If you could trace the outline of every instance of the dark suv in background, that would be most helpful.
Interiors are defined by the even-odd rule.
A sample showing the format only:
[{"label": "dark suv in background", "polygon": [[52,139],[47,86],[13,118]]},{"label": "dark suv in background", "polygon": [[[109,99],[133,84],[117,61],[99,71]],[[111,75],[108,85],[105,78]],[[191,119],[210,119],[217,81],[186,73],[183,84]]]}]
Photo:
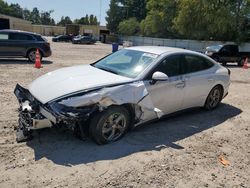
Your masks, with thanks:
[{"label": "dark suv in background", "polygon": [[50,43],[44,38],[40,35],[34,33],[21,31],[13,30],[0,30],[0,57],[24,57],[29,59],[30,61],[35,62],[36,56],[36,50],[38,49],[40,53],[40,57],[47,57],[51,56],[52,52],[51,53]]},{"label": "dark suv in background", "polygon": [[224,66],[228,63],[231,62],[235,62],[239,65],[237,66],[243,66],[245,59],[250,57],[250,52],[243,52],[239,51],[239,46],[235,44],[223,44],[225,45],[220,45],[208,46],[206,49],[206,50],[205,54],[212,58],[216,61],[223,64]]}]

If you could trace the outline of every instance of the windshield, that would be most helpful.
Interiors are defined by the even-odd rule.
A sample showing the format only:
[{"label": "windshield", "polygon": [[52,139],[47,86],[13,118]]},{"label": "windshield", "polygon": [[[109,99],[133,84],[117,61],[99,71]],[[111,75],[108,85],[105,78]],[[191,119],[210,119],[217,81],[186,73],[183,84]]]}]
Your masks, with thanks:
[{"label": "windshield", "polygon": [[123,76],[129,77],[130,78],[134,78],[136,77],[146,69],[158,56],[158,55],[150,53],[146,53],[141,51],[137,51],[133,50],[124,49],[110,55],[94,64],[93,66],[97,68]]},{"label": "windshield", "polygon": [[207,50],[215,52],[219,52],[219,50],[224,46],[220,45],[215,45],[217,46],[211,46],[207,47]]}]

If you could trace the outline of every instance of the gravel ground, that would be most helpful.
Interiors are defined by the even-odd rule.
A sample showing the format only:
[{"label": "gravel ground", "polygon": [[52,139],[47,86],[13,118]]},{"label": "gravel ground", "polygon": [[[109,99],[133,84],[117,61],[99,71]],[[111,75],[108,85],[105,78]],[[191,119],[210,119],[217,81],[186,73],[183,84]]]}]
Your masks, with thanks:
[{"label": "gravel ground", "polygon": [[[220,107],[214,111],[208,112],[201,109],[194,110],[150,124],[139,127],[129,133],[121,140],[115,143],[99,147],[90,140],[84,142],[77,139],[68,131],[58,131],[54,129],[48,129],[38,132],[33,140],[26,143],[16,144],[15,139],[14,128],[17,124],[17,112],[18,104],[13,92],[15,85],[19,83],[26,87],[31,81],[47,72],[63,67],[79,64],[88,64],[110,53],[112,46],[103,44],[89,45],[75,45],[64,43],[52,43],[53,55],[43,61],[43,68],[39,70],[25,60],[19,59],[0,59],[0,175],[0,187],[113,187],[214,187],[250,187],[250,99],[249,95],[250,87],[250,71],[231,65],[227,66],[232,70],[232,82],[229,95],[223,101]],[[225,166],[219,161],[220,156],[229,161],[229,165]]]}]

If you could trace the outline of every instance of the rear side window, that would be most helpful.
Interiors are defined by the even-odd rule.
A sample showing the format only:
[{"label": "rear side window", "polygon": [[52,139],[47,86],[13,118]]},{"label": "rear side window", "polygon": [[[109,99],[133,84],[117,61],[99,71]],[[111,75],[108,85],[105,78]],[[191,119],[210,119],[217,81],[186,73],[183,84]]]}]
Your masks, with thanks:
[{"label": "rear side window", "polygon": [[9,39],[12,40],[34,40],[34,38],[30,35],[19,33],[10,33],[10,35]]},{"label": "rear side window", "polygon": [[214,64],[210,61],[207,59],[199,56],[191,55],[184,55],[184,72],[185,74],[192,73],[205,70],[211,68]]},{"label": "rear side window", "polygon": [[34,35],[38,42],[39,41],[47,41],[45,38],[39,35]]},{"label": "rear side window", "polygon": [[224,46],[221,50],[222,53],[226,53],[230,52],[231,49],[230,46]]},{"label": "rear side window", "polygon": [[5,33],[0,33],[0,40],[8,40],[9,39],[9,35]]}]

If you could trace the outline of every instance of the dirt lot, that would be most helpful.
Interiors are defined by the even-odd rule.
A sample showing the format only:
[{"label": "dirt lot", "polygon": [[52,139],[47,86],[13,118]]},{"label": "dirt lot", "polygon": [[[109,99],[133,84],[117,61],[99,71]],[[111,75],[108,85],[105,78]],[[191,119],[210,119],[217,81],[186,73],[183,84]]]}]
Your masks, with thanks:
[{"label": "dirt lot", "polygon": [[[33,65],[24,60],[0,59],[0,174],[0,187],[126,187],[230,187],[250,187],[250,93],[250,71],[232,65],[228,66],[232,72],[232,82],[230,93],[217,110],[210,112],[199,109],[136,128],[133,132],[128,133],[122,140],[112,144],[99,147],[89,140],[84,142],[77,139],[69,132],[65,131],[58,132],[53,129],[43,130],[35,135],[35,139],[27,143],[18,144],[15,142],[14,127],[17,123],[17,112],[18,104],[13,93],[14,88],[17,82],[26,87],[31,81],[45,73],[62,67],[80,64],[87,64],[96,60],[111,52],[111,46],[101,44],[93,45],[75,45],[63,43],[52,43],[53,56],[43,61],[43,68],[39,70],[35,69]],[[224,166],[218,161],[221,154],[231,164]]]}]

